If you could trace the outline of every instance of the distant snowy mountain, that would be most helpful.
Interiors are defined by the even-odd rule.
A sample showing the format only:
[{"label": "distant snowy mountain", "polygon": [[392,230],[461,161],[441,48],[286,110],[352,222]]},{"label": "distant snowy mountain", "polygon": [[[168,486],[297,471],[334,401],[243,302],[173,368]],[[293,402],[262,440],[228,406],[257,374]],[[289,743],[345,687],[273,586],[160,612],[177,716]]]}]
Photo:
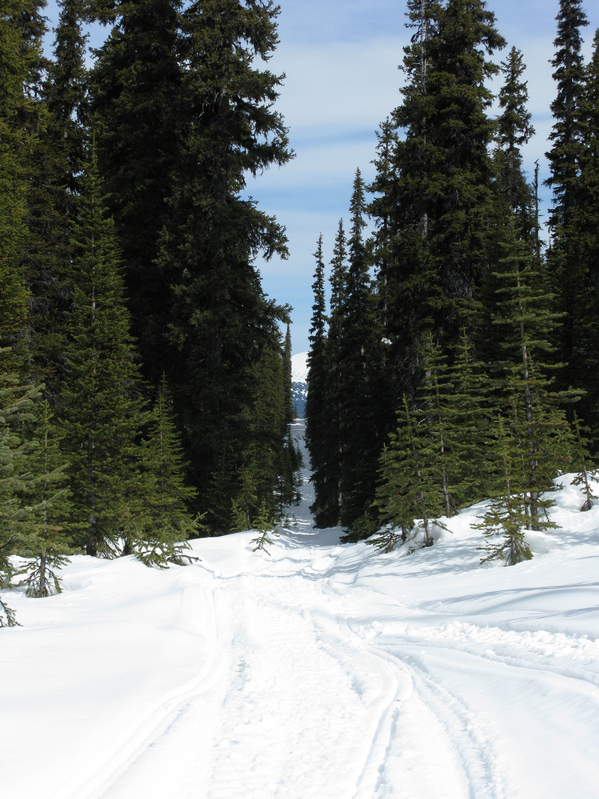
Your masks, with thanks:
[{"label": "distant snowy mountain", "polygon": [[308,387],[307,384],[308,366],[307,364],[308,352],[302,352],[292,356],[292,394],[294,407],[298,417],[304,418]]}]

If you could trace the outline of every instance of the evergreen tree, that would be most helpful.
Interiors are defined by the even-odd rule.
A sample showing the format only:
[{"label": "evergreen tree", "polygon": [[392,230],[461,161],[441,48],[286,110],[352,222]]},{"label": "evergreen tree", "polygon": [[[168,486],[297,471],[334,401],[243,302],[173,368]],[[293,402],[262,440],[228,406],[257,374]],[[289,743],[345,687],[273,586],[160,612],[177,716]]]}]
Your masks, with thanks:
[{"label": "evergreen tree", "polygon": [[27,275],[30,294],[29,334],[31,339],[32,367],[38,379],[44,379],[46,394],[55,405],[65,367],[62,333],[70,302],[68,281],[73,255],[71,243],[72,227],[77,214],[76,200],[79,193],[87,131],[84,125],[85,117],[86,71],[84,66],[86,39],[81,30],[82,0],[63,0],[56,35],[53,61],[46,62],[42,81],[37,88],[39,94],[34,121],[34,145],[29,161],[28,184],[28,207],[29,245],[26,256]]},{"label": "evergreen tree", "polygon": [[315,254],[316,264],[312,287],[314,295],[310,332],[310,349],[308,357],[308,392],[305,411],[306,425],[305,439],[307,448],[310,454],[312,477],[316,499],[311,509],[317,527],[328,527],[337,522],[338,516],[337,502],[338,492],[336,487],[333,498],[333,515],[329,510],[331,496],[329,490],[327,467],[331,453],[327,445],[329,426],[334,421],[329,414],[330,405],[328,394],[331,387],[327,359],[327,325],[325,291],[325,268],[323,258],[323,238],[320,234]]},{"label": "evergreen tree", "polygon": [[464,328],[456,357],[450,371],[450,381],[453,391],[447,395],[447,401],[450,411],[448,421],[452,449],[450,456],[451,481],[450,486],[451,494],[459,508],[465,507],[486,498],[490,489],[488,477],[492,443],[490,437],[491,420],[490,411],[491,385],[483,363],[474,359],[473,345]]},{"label": "evergreen tree", "polygon": [[[22,429],[32,418],[34,401],[39,395],[39,388],[21,383],[17,375],[0,373],[0,589],[8,587],[14,574],[14,570],[9,558],[35,545],[35,534],[27,523],[31,512],[21,501],[22,494],[30,485],[30,476],[27,472],[27,459],[30,449],[30,443],[22,437]],[[0,626],[14,626],[16,622],[14,613],[0,597]]]},{"label": "evergreen tree", "polygon": [[[486,541],[485,546],[481,548],[486,554],[481,563],[497,558],[504,560],[506,566],[514,565],[533,556],[525,539],[525,530],[529,525],[529,509],[525,494],[526,477],[522,468],[523,455],[519,442],[500,415],[497,422],[494,447],[498,466],[496,488],[488,510],[482,518],[481,524],[475,526],[483,531]],[[544,528],[557,525],[542,522]],[[499,542],[494,541],[497,536],[503,536]]]},{"label": "evergreen tree", "polygon": [[595,36],[592,58],[585,70],[583,95],[581,100],[582,136],[582,147],[579,158],[580,176],[576,184],[577,194],[576,208],[570,213],[572,221],[564,236],[556,236],[555,246],[551,254],[551,265],[555,267],[555,291],[559,293],[561,310],[569,315],[565,320],[566,336],[562,336],[561,356],[569,361],[561,376],[560,385],[565,388],[571,384],[586,391],[577,408],[584,425],[592,428],[589,444],[594,452],[598,450],[597,422],[599,411],[599,31]]},{"label": "evergreen tree", "polygon": [[[325,268],[321,265],[322,251],[319,246],[315,255],[317,262],[314,287],[315,293],[311,332],[314,340],[316,363],[310,360],[310,371],[314,365],[317,370],[308,385],[308,398],[314,385],[315,395],[310,401],[313,406],[309,412],[313,421],[307,423],[307,441],[312,463],[315,501],[311,508],[317,527],[331,527],[339,524],[341,509],[341,464],[344,443],[341,435],[340,416],[342,399],[340,386],[344,383],[342,372],[344,365],[340,356],[343,331],[343,317],[347,291],[348,270],[347,265],[347,245],[343,221],[340,219],[334,246],[330,279],[331,290],[328,332],[325,341],[324,290],[320,283]],[[321,336],[323,342],[322,349],[318,345]]]},{"label": "evergreen tree", "polygon": [[593,505],[593,500],[597,498],[593,491],[592,481],[596,481],[599,475],[599,471],[594,467],[590,453],[588,449],[588,437],[589,430],[582,425],[575,411],[573,417],[572,431],[573,435],[573,462],[577,470],[577,474],[570,484],[581,486],[585,499],[580,511],[589,511]]},{"label": "evergreen tree", "polygon": [[447,363],[447,358],[442,353],[438,344],[434,342],[432,334],[429,333],[421,353],[424,375],[418,394],[417,401],[423,416],[421,424],[427,428],[427,434],[430,438],[432,448],[436,450],[443,502],[444,515],[450,517],[456,512],[456,503],[449,490],[452,479],[452,448],[455,427],[452,423],[452,410],[450,404],[450,398],[454,391]]},{"label": "evergreen tree", "polygon": [[504,395],[509,406],[514,408],[512,419],[513,434],[521,443],[526,475],[525,487],[528,504],[528,528],[538,529],[542,507],[539,494],[549,489],[557,471],[567,463],[569,458],[569,427],[558,403],[577,399],[575,392],[559,392],[552,389],[553,379],[549,375],[554,348],[551,342],[560,317],[552,308],[552,295],[547,292],[535,263],[535,258],[529,247],[517,238],[512,225],[509,240],[504,244],[505,256],[499,263],[503,271],[495,274],[501,284],[498,293],[501,298],[494,321],[501,337],[504,359],[502,363]]},{"label": "evergreen tree", "polygon": [[169,354],[165,353],[164,329],[167,324],[170,297],[169,285],[179,277],[165,272],[155,263],[159,253],[161,234],[171,214],[166,200],[173,196],[173,175],[183,155],[183,136],[182,127],[186,105],[190,100],[183,92],[184,53],[180,28],[181,0],[97,0],[89,5],[91,18],[114,26],[99,51],[90,78],[90,110],[98,136],[98,165],[106,187],[108,208],[114,217],[125,266],[125,279],[133,333],[138,340],[146,374],[157,387],[168,364]]},{"label": "evergreen tree", "polygon": [[76,198],[81,191],[80,178],[84,167],[86,148],[88,113],[87,108],[87,72],[85,65],[88,35],[83,32],[82,23],[85,11],[84,0],[59,0],[60,16],[55,32],[54,59],[49,63],[47,79],[44,86],[44,96],[49,112],[49,136],[52,148],[60,161],[61,173],[57,178],[57,190],[62,189],[61,199],[64,204],[64,213],[73,219],[76,212]]},{"label": "evergreen tree", "polygon": [[419,533],[424,534],[420,546],[429,547],[433,545],[433,526],[444,527],[440,519],[443,514],[444,497],[443,490],[443,465],[439,455],[438,440],[431,432],[424,412],[410,409],[407,398],[404,394],[402,408],[397,415],[397,430],[390,434],[390,445],[384,449],[380,459],[380,484],[377,489],[376,505],[379,509],[379,520],[385,527],[379,534],[369,539],[369,543],[390,552],[400,540],[403,544],[411,540],[417,542]]},{"label": "evergreen tree", "polygon": [[67,464],[59,442],[63,436],[53,422],[53,415],[48,400],[37,403],[31,433],[28,437],[31,442],[26,462],[28,480],[20,495],[20,500],[27,513],[21,525],[27,530],[30,543],[18,553],[27,559],[26,564],[19,570],[19,574],[25,575],[22,582],[26,587],[27,595],[33,597],[46,597],[61,591],[60,582],[56,570],[61,568],[69,562],[68,555],[74,552],[71,543],[74,530],[71,520],[72,511],[66,473]]},{"label": "evergreen tree", "polygon": [[[548,272],[552,288],[556,295],[556,307],[564,315],[559,333],[557,357],[562,365],[558,373],[558,386],[563,390],[571,386],[584,388],[589,375],[590,388],[594,382],[593,374],[599,366],[591,341],[595,334],[596,320],[592,310],[594,287],[588,263],[585,258],[581,222],[589,210],[581,206],[581,160],[583,156],[586,121],[584,117],[585,70],[583,61],[581,29],[589,24],[580,0],[560,0],[560,9],[557,16],[558,28],[555,41],[556,53],[552,62],[558,94],[551,107],[554,117],[554,126],[550,138],[553,147],[547,154],[551,172],[547,184],[553,189],[554,201],[549,220],[552,242],[547,254]],[[582,400],[579,410],[585,422],[591,422],[592,404],[596,401],[594,395],[592,401]]]},{"label": "evergreen tree", "polygon": [[505,62],[501,62],[501,71],[504,76],[504,83],[498,95],[501,112],[497,120],[497,148],[495,155],[498,188],[508,211],[516,216],[518,229],[529,242],[536,231],[536,219],[531,217],[532,203],[532,194],[523,172],[521,147],[527,143],[536,132],[531,124],[531,114],[527,108],[528,95],[527,82],[521,80],[525,70],[521,52],[513,46]]},{"label": "evergreen tree", "polygon": [[[530,123],[531,115],[527,109],[528,91],[526,82],[522,80],[525,69],[520,51],[513,47],[506,60],[501,65],[504,83],[499,93],[499,104],[501,111],[498,117],[495,137],[496,147],[493,158],[494,162],[496,202],[495,221],[496,241],[489,249],[489,261],[496,265],[503,256],[501,245],[507,234],[505,229],[514,224],[518,237],[529,244],[535,243],[538,259],[541,253],[538,244],[538,214],[531,189],[526,180],[523,170],[521,148],[535,133]],[[493,315],[497,313],[498,293],[498,280],[492,272],[485,277],[481,294],[482,310],[481,332],[477,337],[477,351],[480,358],[490,364],[502,360],[501,346],[492,323]]]},{"label": "evergreen tree", "polygon": [[[335,351],[331,354],[329,363],[336,359],[339,430],[341,449],[340,471],[341,523],[351,529],[367,512],[375,496],[377,463],[382,450],[384,438],[391,423],[387,421],[385,413],[388,406],[383,390],[382,371],[381,330],[374,313],[373,289],[369,272],[370,258],[363,236],[365,208],[364,185],[359,168],[355,176],[350,206],[351,228],[348,243],[348,270],[343,302],[340,308],[340,333]],[[356,529],[351,537],[361,537],[362,533]]]},{"label": "evergreen tree", "polygon": [[291,158],[283,120],[272,108],[282,78],[254,68],[259,59],[268,60],[276,45],[276,9],[273,4],[250,0],[243,6],[224,0],[205,0],[188,5],[182,17],[184,75],[182,94],[182,150],[178,156],[170,205],[171,218],[163,234],[159,265],[172,287],[171,304],[163,328],[169,342],[153,355],[155,362],[165,355],[164,367],[173,390],[185,448],[200,501],[208,510],[212,530],[228,531],[230,509],[240,464],[252,438],[251,412],[257,387],[255,366],[264,350],[278,347],[278,321],[286,312],[264,298],[254,260],[257,253],[286,255],[285,234],[276,221],[259,210],[253,200],[241,198],[248,174],[255,175],[272,164],[283,164]]},{"label": "evergreen tree", "polygon": [[145,502],[137,437],[145,416],[139,394],[139,382],[135,348],[129,330],[129,316],[124,303],[124,289],[120,266],[120,258],[112,220],[107,217],[102,198],[102,186],[94,156],[83,179],[79,224],[75,228],[75,253],[71,286],[72,305],[67,324],[65,347],[68,373],[65,378],[60,403],[66,453],[70,462],[69,475],[75,520],[86,527],[80,540],[89,555],[120,555],[120,539],[126,534],[125,523],[131,524]]},{"label": "evergreen tree", "polygon": [[283,355],[283,367],[282,371],[283,387],[283,398],[285,409],[284,423],[281,433],[283,439],[282,448],[279,443],[280,459],[277,493],[281,510],[286,506],[299,503],[300,499],[299,489],[301,485],[300,471],[302,464],[302,457],[301,452],[293,436],[291,426],[296,417],[293,401],[292,366],[292,350],[290,326],[288,321],[286,331]]},{"label": "evergreen tree", "polygon": [[11,372],[23,365],[22,341],[26,322],[28,297],[23,257],[27,236],[26,223],[26,183],[25,160],[31,133],[23,124],[24,108],[29,103],[22,90],[31,66],[31,52],[24,42],[20,18],[26,7],[24,0],[16,0],[4,4],[0,12],[0,287],[0,363],[3,371]]},{"label": "evergreen tree", "polygon": [[[486,278],[493,217],[492,166],[488,151],[495,126],[486,113],[493,97],[484,84],[498,69],[487,57],[505,44],[495,28],[493,15],[480,0],[451,0],[444,4],[430,0],[409,2],[409,19],[416,32],[405,52],[403,67],[407,80],[402,90],[403,102],[392,114],[395,131],[405,130],[405,137],[394,141],[386,134],[393,156],[380,159],[378,183],[392,200],[380,199],[372,209],[379,215],[378,226],[387,230],[389,242],[384,249],[384,271],[385,338],[390,341],[392,381],[396,394],[404,390],[412,398],[423,375],[418,354],[429,330],[444,343],[457,343],[461,327],[475,330],[482,286]],[[388,179],[391,161],[394,180]]]},{"label": "evergreen tree", "polygon": [[557,84],[557,96],[551,107],[555,120],[550,139],[554,145],[546,155],[550,163],[551,175],[547,183],[553,190],[555,203],[550,216],[550,225],[554,232],[561,227],[568,228],[569,217],[577,202],[583,124],[581,110],[584,81],[584,70],[581,29],[589,24],[582,6],[582,0],[561,0],[557,17],[558,29],[555,41],[556,53],[551,63],[555,70],[553,76]]},{"label": "evergreen tree", "polygon": [[290,323],[287,322],[283,356],[283,388],[285,395],[285,425],[291,424],[295,418],[295,413],[293,403],[292,372],[292,349]]},{"label": "evergreen tree", "polygon": [[148,435],[142,443],[142,454],[144,490],[143,512],[135,517],[128,536],[128,551],[136,554],[139,559],[147,565],[165,567],[172,562],[179,563],[185,561],[186,540],[190,537],[197,537],[202,528],[201,519],[193,517],[188,508],[197,493],[194,488],[185,485],[182,451],[178,433],[173,418],[173,401],[164,376],[151,415]]}]

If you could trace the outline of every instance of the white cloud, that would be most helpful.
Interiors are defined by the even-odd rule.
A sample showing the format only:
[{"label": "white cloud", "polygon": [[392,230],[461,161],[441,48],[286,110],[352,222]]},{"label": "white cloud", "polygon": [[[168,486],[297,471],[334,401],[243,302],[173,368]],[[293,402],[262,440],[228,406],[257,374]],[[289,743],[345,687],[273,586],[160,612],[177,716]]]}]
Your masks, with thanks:
[{"label": "white cloud", "polygon": [[378,125],[400,101],[399,88],[403,75],[397,68],[403,57],[402,47],[405,40],[395,37],[387,37],[355,42],[334,41],[306,47],[291,43],[279,51],[268,64],[273,72],[285,72],[287,76],[277,106],[293,131],[320,133],[330,125],[346,130],[375,129]]}]

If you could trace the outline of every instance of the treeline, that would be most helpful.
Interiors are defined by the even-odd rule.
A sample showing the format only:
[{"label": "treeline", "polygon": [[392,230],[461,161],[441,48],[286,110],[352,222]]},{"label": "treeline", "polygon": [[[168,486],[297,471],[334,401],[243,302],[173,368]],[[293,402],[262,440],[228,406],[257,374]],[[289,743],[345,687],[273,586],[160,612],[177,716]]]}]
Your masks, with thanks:
[{"label": "treeline", "polygon": [[[292,158],[283,119],[272,108],[282,78],[254,64],[269,57],[277,44],[276,8],[272,2],[213,0],[183,3],[178,0],[61,0],[52,59],[43,54],[45,0],[5,0],[0,15],[0,587],[9,585],[17,562],[30,596],[45,596],[59,589],[56,570],[74,551],[110,557],[129,553],[158,566],[184,558],[186,538],[248,528],[256,518],[264,526],[295,498],[299,454],[289,432],[292,416],[289,311],[265,297],[254,261],[258,254],[287,256],[285,230],[244,195],[246,176]],[[86,26],[96,20],[108,27],[105,43],[89,57]],[[0,626],[15,622],[10,608],[0,605]]]},{"label": "treeline", "polygon": [[[589,477],[599,442],[599,31],[595,36],[592,59],[584,64],[581,31],[588,23],[581,0],[560,0],[553,66],[557,88],[549,162],[553,202],[549,218],[550,245],[543,246],[539,233],[538,165],[532,181],[523,172],[521,149],[533,135],[522,53],[512,47],[498,66],[491,57],[507,45],[495,26],[494,15],[481,0],[407,0],[411,44],[404,48],[402,102],[379,128],[375,181],[367,187],[357,171],[350,208],[350,230],[339,224],[331,264],[330,307],[326,308],[322,236],[316,253],[307,416],[307,440],[312,460],[316,498],[313,508],[318,526],[345,525],[348,540],[365,539],[390,551],[399,543],[430,547],[435,526],[465,506],[492,496],[492,505],[482,521],[484,559],[499,557],[509,564],[531,557],[524,531],[548,527],[546,492],[559,471],[575,471],[585,490],[585,510],[593,499]],[[489,79],[500,74],[499,115],[491,118]],[[364,237],[366,217],[374,221],[374,234]]]}]

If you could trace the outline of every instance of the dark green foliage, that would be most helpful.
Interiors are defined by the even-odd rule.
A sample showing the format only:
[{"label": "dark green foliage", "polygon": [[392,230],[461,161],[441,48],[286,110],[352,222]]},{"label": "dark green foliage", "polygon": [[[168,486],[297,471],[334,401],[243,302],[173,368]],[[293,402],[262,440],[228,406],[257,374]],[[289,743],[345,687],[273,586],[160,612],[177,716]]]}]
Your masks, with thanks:
[{"label": "dark green foliage", "polygon": [[315,297],[311,333],[310,370],[307,415],[307,443],[311,453],[316,499],[312,509],[318,526],[333,526],[340,523],[349,529],[348,540],[357,540],[370,532],[373,523],[367,519],[375,494],[377,464],[390,423],[387,418],[390,408],[387,392],[387,383],[383,378],[383,356],[382,331],[377,316],[370,271],[371,259],[369,248],[364,240],[365,212],[364,186],[361,175],[357,169],[350,206],[351,228],[347,243],[342,221],[339,225],[332,262],[330,315],[328,334],[325,339],[324,286],[321,238],[316,255],[317,265],[314,285]]},{"label": "dark green foliage", "polygon": [[528,498],[529,528],[538,526],[540,494],[550,488],[552,479],[569,463],[569,430],[565,415],[558,405],[578,398],[574,391],[559,392],[552,389],[553,378],[549,375],[554,348],[551,343],[560,315],[552,310],[552,295],[546,290],[530,247],[518,240],[512,226],[509,240],[503,245],[505,254],[499,265],[502,271],[495,274],[500,284],[498,310],[494,320],[500,335],[504,358],[502,364],[502,388],[507,406],[512,407],[511,422],[513,433],[520,443],[526,476],[524,486]]},{"label": "dark green foliage", "polygon": [[252,529],[258,531],[259,535],[256,538],[252,539],[250,543],[255,545],[253,551],[262,551],[269,555],[271,554],[266,548],[267,545],[273,546],[273,540],[268,536],[278,536],[279,532],[276,528],[274,519],[268,509],[265,501],[263,500],[251,525]]},{"label": "dark green foliage", "polygon": [[308,358],[308,391],[305,416],[306,420],[305,440],[310,455],[312,475],[311,479],[315,489],[315,502],[311,508],[317,527],[328,527],[336,524],[338,520],[338,484],[331,490],[331,474],[329,468],[332,453],[330,433],[330,425],[336,423],[331,419],[329,390],[334,389],[334,384],[330,380],[327,358],[327,326],[322,239],[320,234],[315,254],[316,264],[312,287],[314,294],[310,332],[310,350]]},{"label": "dark green foliage", "polygon": [[361,173],[357,170],[350,204],[351,226],[348,244],[348,265],[346,282],[342,292],[338,310],[340,333],[335,348],[329,355],[329,366],[335,366],[340,446],[340,520],[342,525],[351,529],[355,522],[362,517],[374,500],[376,483],[376,469],[387,431],[392,422],[385,417],[388,406],[382,375],[382,331],[374,312],[375,308],[372,295],[372,283],[369,272],[370,258],[363,236],[365,210],[364,189]]},{"label": "dark green foliage", "polygon": [[292,351],[290,325],[288,322],[286,332],[282,361],[282,400],[284,408],[284,416],[283,425],[280,431],[281,439],[277,446],[279,452],[278,483],[276,491],[281,511],[285,506],[296,504],[300,501],[299,489],[301,484],[300,470],[302,465],[302,454],[293,436],[291,426],[296,416],[293,403],[292,365]]},{"label": "dark green foliage", "polygon": [[94,159],[84,177],[80,211],[80,221],[75,230],[75,253],[70,290],[72,301],[66,334],[67,371],[60,400],[60,419],[65,431],[64,446],[70,462],[69,473],[75,521],[86,526],[80,540],[89,555],[113,555],[120,552],[120,543],[126,521],[130,527],[144,502],[139,448],[136,440],[145,417],[140,397],[134,344],[129,331],[129,316],[124,303],[124,290],[117,244],[112,220],[107,218],[102,199],[102,186]]},{"label": "dark green foliage", "polygon": [[[90,76],[90,110],[98,136],[98,164],[105,183],[110,213],[114,216],[125,268],[125,279],[134,335],[138,340],[147,374],[157,387],[170,356],[164,352],[164,328],[168,324],[169,284],[180,281],[180,276],[162,271],[155,263],[158,256],[160,236],[171,214],[166,199],[173,197],[173,174],[183,156],[183,119],[190,100],[183,92],[183,59],[179,12],[182,4],[177,0],[117,0],[90,4],[92,16],[115,24],[100,50]],[[177,248],[182,242],[178,239],[172,246]]]},{"label": "dark green foliage", "polygon": [[143,506],[135,522],[128,531],[126,545],[128,551],[134,553],[145,565],[165,567],[170,563],[182,563],[187,557],[185,551],[188,547],[186,539],[199,536],[203,526],[200,518],[194,518],[188,509],[197,492],[193,487],[186,486],[184,480],[184,466],[179,436],[173,418],[173,401],[164,376],[151,414],[147,438],[143,440],[141,453],[143,472]]},{"label": "dark green foliage", "polygon": [[501,71],[504,76],[504,83],[499,93],[499,104],[501,112],[497,120],[497,131],[496,136],[497,148],[494,156],[497,179],[497,188],[509,214],[515,214],[517,227],[521,234],[529,240],[536,235],[536,219],[533,215],[531,189],[523,173],[521,149],[536,132],[530,122],[531,114],[527,108],[528,95],[527,82],[521,80],[525,69],[521,52],[513,46],[505,62],[501,62]]},{"label": "dark green foliage", "polygon": [[31,131],[23,126],[22,120],[30,100],[23,95],[23,87],[31,68],[31,52],[23,41],[23,32],[19,21],[27,5],[21,0],[3,4],[0,13],[0,288],[0,361],[3,372],[10,372],[22,365],[22,341],[26,319],[28,298],[23,260],[23,252],[27,236],[25,221],[26,213],[26,179],[24,155],[27,151]]},{"label": "dark green foliage", "polygon": [[[0,374],[0,588],[9,587],[14,570],[9,557],[35,547],[36,543],[35,531],[29,523],[34,510],[22,501],[23,495],[31,489],[32,478],[28,470],[28,458],[31,448],[22,431],[34,420],[34,401],[39,397],[40,389],[30,385],[23,385],[17,375]],[[13,611],[0,599],[0,626],[13,626],[16,622]]]},{"label": "dark green foliage", "polygon": [[75,209],[75,198],[81,192],[80,177],[85,163],[88,114],[87,103],[87,72],[85,68],[86,46],[87,37],[81,29],[86,0],[59,0],[60,16],[55,32],[54,59],[49,65],[47,79],[44,86],[44,97],[50,117],[48,134],[55,157],[59,159],[62,172],[57,178],[57,189],[62,191],[61,199],[65,203],[64,212],[73,217]]},{"label": "dark green foliage", "polygon": [[473,346],[464,329],[450,375],[452,391],[445,396],[448,407],[447,422],[450,444],[451,494],[458,508],[466,507],[485,498],[489,490],[488,470],[492,460],[491,419],[490,407],[491,385],[483,363],[474,359]]},{"label": "dark green foliage", "polygon": [[454,445],[453,440],[457,433],[450,404],[454,389],[448,368],[447,359],[442,353],[439,345],[434,342],[432,334],[429,334],[420,352],[424,375],[422,383],[419,389],[416,402],[422,416],[421,427],[426,427],[432,446],[436,451],[443,498],[444,516],[453,516],[457,509],[455,500],[450,491],[453,470],[457,468],[457,464],[452,464]]},{"label": "dark green foliage", "polygon": [[577,160],[579,177],[575,184],[576,194],[575,206],[569,210],[568,225],[555,231],[554,245],[549,253],[549,263],[554,290],[558,296],[559,309],[565,314],[562,333],[559,339],[560,359],[566,363],[558,376],[561,389],[572,385],[584,389],[586,393],[577,406],[578,413],[585,425],[592,428],[589,444],[595,453],[599,446],[597,421],[599,410],[599,32],[595,37],[592,59],[585,69],[583,92],[580,103],[582,145]]},{"label": "dark green foliage", "polygon": [[584,423],[595,425],[599,392],[596,375],[599,368],[597,345],[599,338],[597,307],[596,265],[586,246],[588,225],[592,222],[595,192],[586,193],[582,176],[582,163],[589,163],[587,156],[591,155],[592,145],[587,136],[593,126],[593,115],[590,107],[585,106],[586,85],[593,68],[586,70],[583,62],[581,30],[588,24],[581,0],[560,0],[555,56],[552,62],[557,88],[557,96],[551,107],[554,117],[554,124],[550,139],[553,147],[547,154],[552,172],[547,184],[553,189],[554,203],[550,217],[552,242],[547,254],[547,268],[551,287],[556,296],[556,307],[564,316],[557,340],[557,359],[562,364],[557,375],[557,384],[562,391],[573,385],[589,391],[579,405],[578,411]]},{"label": "dark green foliage", "polygon": [[[402,544],[413,540],[417,546],[433,546],[433,526],[443,527],[440,517],[444,515],[443,464],[439,454],[439,439],[429,425],[426,412],[419,410],[411,410],[404,394],[402,408],[397,415],[397,429],[390,437],[390,444],[383,452],[380,459],[380,484],[377,489],[376,504],[379,509],[380,522],[385,526],[382,532],[368,542],[390,552],[400,540]],[[422,532],[422,541],[417,540]]]},{"label": "dark green foliage", "polygon": [[331,527],[339,524],[341,509],[341,462],[344,443],[341,436],[340,413],[343,399],[341,390],[343,365],[340,356],[343,331],[342,324],[344,304],[347,290],[347,258],[346,241],[343,220],[340,220],[335,240],[330,278],[331,290],[328,332],[325,338],[326,323],[324,293],[324,270],[321,241],[315,254],[317,262],[313,287],[315,294],[311,330],[310,372],[308,379],[308,389],[306,442],[310,453],[315,491],[315,501],[311,508],[317,527]]},{"label": "dark green foliage", "polygon": [[199,505],[209,509],[209,523],[215,531],[228,531],[230,507],[238,470],[254,445],[251,418],[258,388],[256,367],[265,351],[279,348],[278,318],[283,320],[286,312],[265,299],[253,261],[257,253],[286,255],[284,229],[258,209],[254,200],[242,198],[247,173],[255,175],[271,164],[284,164],[291,156],[282,119],[272,108],[281,79],[268,71],[257,71],[254,59],[268,58],[276,45],[276,8],[270,3],[249,2],[243,8],[224,0],[190,4],[183,14],[183,51],[186,67],[183,79],[182,140],[169,207],[171,216],[162,238],[159,266],[172,288],[168,318],[160,322],[168,341],[158,346],[152,360],[156,363],[165,356],[164,368],[174,392],[179,421],[185,433],[183,441],[191,468],[192,480],[199,490]]},{"label": "dark green foliage", "polygon": [[66,475],[67,463],[60,444],[63,435],[53,422],[53,414],[47,400],[36,404],[28,436],[29,444],[26,464],[28,479],[20,495],[21,506],[27,512],[21,526],[27,530],[30,545],[20,547],[18,554],[27,559],[25,564],[19,570],[19,574],[24,575],[22,582],[26,587],[27,596],[46,597],[61,591],[60,583],[56,570],[61,568],[69,562],[68,555],[74,553],[71,543],[73,535],[72,512]]},{"label": "dark green foliage", "polygon": [[[518,438],[499,415],[494,433],[494,448],[497,465],[495,491],[488,510],[482,518],[482,524],[475,526],[482,531],[486,539],[485,546],[481,548],[486,554],[480,562],[484,562],[498,558],[505,561],[505,566],[514,565],[533,556],[525,539],[525,529],[530,526],[529,506],[525,495],[526,476],[523,470],[523,455]],[[557,526],[550,523],[536,521],[536,529]],[[496,542],[496,537],[501,537],[500,541]]]},{"label": "dark green foliage", "polygon": [[403,68],[408,80],[402,90],[403,100],[381,132],[377,176],[373,189],[384,194],[371,205],[377,224],[380,305],[384,323],[384,337],[388,339],[390,383],[396,397],[404,391],[413,398],[422,376],[418,353],[429,330],[445,345],[458,342],[460,328],[476,329],[481,288],[488,272],[488,249],[494,233],[489,221],[495,217],[492,187],[492,166],[488,151],[495,126],[486,113],[492,98],[484,82],[498,70],[487,56],[505,43],[494,27],[494,16],[481,1],[451,0],[445,4],[428,1],[408,3],[411,24],[417,30],[405,51]]},{"label": "dark green foliage", "polygon": [[546,183],[553,188],[555,203],[549,220],[553,230],[570,224],[569,213],[576,206],[578,190],[579,164],[582,147],[582,131],[583,121],[581,111],[584,77],[581,29],[589,24],[582,6],[582,0],[560,0],[557,18],[558,29],[555,41],[556,53],[551,63],[555,70],[553,76],[557,83],[557,96],[551,106],[555,122],[550,138],[553,144],[551,149],[546,155],[550,163],[551,175]]}]

